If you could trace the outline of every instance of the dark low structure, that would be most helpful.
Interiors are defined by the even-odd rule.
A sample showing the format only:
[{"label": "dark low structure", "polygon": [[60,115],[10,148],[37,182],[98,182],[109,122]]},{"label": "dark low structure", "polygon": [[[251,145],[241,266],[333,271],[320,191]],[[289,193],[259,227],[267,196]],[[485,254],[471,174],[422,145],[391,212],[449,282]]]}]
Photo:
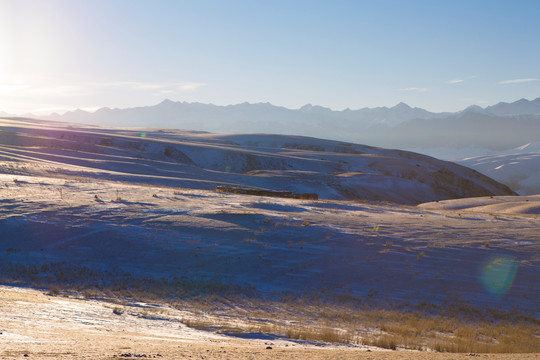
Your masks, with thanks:
[{"label": "dark low structure", "polygon": [[318,200],[318,194],[314,193],[294,193],[287,191],[279,191],[259,189],[250,188],[246,188],[227,186],[218,186],[216,189],[217,192],[238,194],[258,196],[278,197],[285,198],[303,199],[310,200]]}]

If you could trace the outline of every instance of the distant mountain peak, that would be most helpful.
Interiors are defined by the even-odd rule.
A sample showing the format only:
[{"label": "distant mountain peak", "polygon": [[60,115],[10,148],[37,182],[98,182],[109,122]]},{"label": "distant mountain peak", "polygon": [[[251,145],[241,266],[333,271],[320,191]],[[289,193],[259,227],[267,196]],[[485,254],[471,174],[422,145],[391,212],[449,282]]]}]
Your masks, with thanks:
[{"label": "distant mountain peak", "polygon": [[485,109],[477,105],[471,105],[462,111],[462,113],[485,113]]},{"label": "distant mountain peak", "polygon": [[111,111],[111,108],[107,107],[102,107],[95,111],[95,114],[98,114],[106,112]]},{"label": "distant mountain peak", "polygon": [[159,106],[160,105],[170,105],[175,104],[177,103],[167,98],[165,99],[161,102],[157,105]]},{"label": "distant mountain peak", "polygon": [[78,108],[78,109],[75,110],[71,113],[76,115],[85,114],[89,114],[90,112]]},{"label": "distant mountain peak", "polygon": [[391,109],[398,110],[408,110],[413,108],[407,104],[403,102],[399,102],[398,104],[391,108]]},{"label": "distant mountain peak", "polygon": [[524,98],[523,98],[511,103],[504,102],[500,102],[495,105],[487,107],[485,110],[492,114],[501,116],[514,115],[540,115],[540,98],[530,101]]}]

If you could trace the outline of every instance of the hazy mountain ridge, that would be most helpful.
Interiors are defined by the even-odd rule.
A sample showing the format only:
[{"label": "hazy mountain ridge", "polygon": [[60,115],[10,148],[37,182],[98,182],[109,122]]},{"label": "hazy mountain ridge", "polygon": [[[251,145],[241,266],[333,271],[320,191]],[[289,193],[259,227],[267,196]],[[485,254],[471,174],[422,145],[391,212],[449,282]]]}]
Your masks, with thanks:
[{"label": "hazy mountain ridge", "polygon": [[455,113],[435,113],[401,103],[393,107],[382,107],[337,111],[327,108],[309,104],[295,110],[266,103],[246,103],[224,106],[210,104],[164,101],[154,106],[119,109],[102,108],[93,113],[81,110],[41,117],[42,119],[98,125],[128,127],[155,127],[197,130],[222,133],[268,133],[290,135],[300,135],[388,147],[407,149],[429,148],[445,146],[460,148],[470,146],[484,147],[493,150],[509,149],[540,140],[540,98],[531,101],[524,99],[511,103],[500,103],[484,108],[474,105]]},{"label": "hazy mountain ridge", "polygon": [[540,115],[494,116],[486,113],[464,112],[442,119],[415,119],[398,125],[379,135],[380,146],[387,146],[398,144],[401,148],[410,149],[416,147],[433,148],[448,146],[459,149],[469,146],[481,147],[492,150],[504,150],[520,146],[530,142],[540,141]]},{"label": "hazy mountain ridge", "polygon": [[501,102],[495,105],[486,107],[485,110],[489,113],[502,116],[509,115],[540,115],[540,98],[535,99],[530,101],[523,98],[519,100],[512,103]]},{"label": "hazy mountain ridge", "polygon": [[219,106],[211,104],[176,102],[167,99],[154,106],[119,109],[102,108],[93,113],[82,110],[77,110],[60,115],[56,114],[39,117],[49,120],[105,125],[115,124],[126,127],[166,127],[209,131],[214,132],[245,132],[278,133],[293,135],[303,134],[307,130],[309,136],[319,137],[327,131],[330,124],[339,125],[340,128],[380,125],[393,126],[405,121],[416,118],[443,118],[447,113],[436,114],[419,108],[412,108],[402,102],[392,108],[384,107],[337,111],[327,108],[309,104],[295,110],[285,108],[266,103],[243,103],[235,105]]}]

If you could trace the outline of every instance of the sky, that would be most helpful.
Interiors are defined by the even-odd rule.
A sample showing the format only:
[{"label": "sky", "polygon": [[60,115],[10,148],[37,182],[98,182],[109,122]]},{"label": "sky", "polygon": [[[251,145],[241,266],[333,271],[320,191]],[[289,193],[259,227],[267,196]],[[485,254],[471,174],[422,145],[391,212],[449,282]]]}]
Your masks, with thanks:
[{"label": "sky", "polygon": [[103,107],[120,108],[155,105],[165,99],[221,105],[264,102],[295,109],[307,104],[316,104],[337,110],[396,105],[400,102],[432,111],[458,111],[474,104],[484,107],[501,101],[510,102],[523,98],[531,100],[540,97],[540,1],[456,0],[449,1],[389,0],[324,1],[310,0],[192,1],[172,0],[0,0],[0,111],[14,114],[63,112],[78,108],[93,110]]}]

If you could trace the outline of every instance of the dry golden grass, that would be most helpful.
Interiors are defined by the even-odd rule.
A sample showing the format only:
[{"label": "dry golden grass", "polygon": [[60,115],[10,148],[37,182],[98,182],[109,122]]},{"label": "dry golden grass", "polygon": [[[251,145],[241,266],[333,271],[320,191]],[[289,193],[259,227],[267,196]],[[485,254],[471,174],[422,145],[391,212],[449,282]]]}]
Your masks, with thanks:
[{"label": "dry golden grass", "polygon": [[182,319],[182,323],[187,326],[195,329],[202,330],[211,330],[214,324],[210,321],[205,319],[199,319],[201,318],[195,319],[190,319]]},{"label": "dry golden grass", "polygon": [[[50,289],[49,293],[54,296],[76,292],[86,299],[95,298],[106,299],[116,303],[127,298],[167,304],[202,316],[191,317],[184,322],[187,326],[213,331],[243,333],[264,332],[300,340],[373,345],[390,349],[397,348],[451,352],[500,353],[540,353],[540,322],[521,313],[471,308],[465,305],[453,305],[446,307],[436,307],[425,304],[403,310],[385,310],[369,308],[357,300],[346,296],[325,302],[312,298],[283,297],[273,300],[259,299],[247,289],[228,287],[211,279],[197,282],[190,279],[179,279],[174,282],[143,282],[128,278],[129,291],[126,286],[95,288],[82,286],[66,287],[57,286]],[[97,275],[90,271],[57,269],[57,273],[69,279],[91,279]],[[35,269],[25,268],[24,273],[31,277]]]},{"label": "dry golden grass", "polygon": [[272,325],[270,326],[262,326],[259,330],[264,333],[278,334],[294,340],[317,341],[332,343],[351,343],[355,342],[350,332],[345,331],[327,326],[317,327],[302,325],[291,326],[277,325]]},{"label": "dry golden grass", "polygon": [[397,347],[400,342],[398,342],[399,337],[394,336],[390,335],[383,335],[383,336],[371,338],[367,338],[363,340],[364,344],[383,348],[387,349],[396,350]]},{"label": "dry golden grass", "polygon": [[[50,297],[38,291],[14,289],[0,292],[1,313],[10,320],[4,324],[14,334],[20,334],[36,340],[31,343],[22,343],[19,339],[3,335],[0,359],[53,359],[66,360],[75,358],[112,360],[121,358],[206,359],[238,360],[257,359],[265,360],[288,359],[323,360],[330,359],[353,360],[397,360],[468,360],[473,353],[455,354],[430,352],[390,351],[369,351],[354,347],[328,346],[320,347],[307,344],[274,342],[270,349],[260,341],[230,337],[216,342],[213,338],[202,340],[200,334],[178,328],[175,324],[164,324],[172,319],[178,320],[179,313],[167,307],[154,304],[152,308],[140,308],[139,304],[131,304],[128,299],[124,314],[114,317],[114,321],[110,323],[114,303],[93,302],[89,304],[80,296],[52,303]],[[219,298],[207,301],[203,298],[185,302],[186,307],[193,307],[194,312],[186,312],[186,317],[193,320],[192,325],[212,331],[221,331],[216,328],[216,316],[207,315],[217,308],[216,314],[222,313],[223,309],[237,304]],[[247,307],[238,308],[238,319],[247,320],[246,316],[254,313],[267,314],[279,308],[289,311],[298,309],[294,301],[290,301],[287,308],[275,302],[253,302],[239,303]],[[480,357],[487,360],[537,360],[538,354],[485,354]],[[347,318],[348,309],[326,306],[318,309],[324,314],[341,318]],[[332,342],[335,334],[343,334],[341,329],[323,329],[331,326],[322,324],[320,332],[310,331]],[[391,348],[393,343],[398,344],[403,340],[383,337],[377,341],[377,345]],[[226,331],[240,334],[250,327],[239,323]],[[195,315],[199,301],[209,313]],[[72,322],[64,324],[66,314],[78,314]],[[367,342],[367,336],[360,339],[352,337],[352,342]],[[140,320],[146,310],[152,321]],[[282,325],[301,326],[297,323],[277,321]],[[252,305],[269,305],[268,309],[256,308]],[[312,314],[314,308],[310,308],[300,316]],[[268,324],[268,331],[275,331],[274,324]],[[89,320],[95,325],[91,326],[79,320]],[[311,324],[307,323],[306,333],[312,329]],[[120,304],[125,299],[113,299]],[[266,324],[259,324],[260,329],[266,328]],[[162,332],[166,327],[171,332]],[[85,305],[80,308],[74,304]]]},{"label": "dry golden grass", "polygon": [[[418,311],[380,310],[365,308],[359,309],[352,306],[321,303],[306,300],[284,299],[284,302],[275,302],[250,300],[239,305],[236,309],[242,309],[241,314],[243,318],[255,318],[264,323],[242,322],[216,319],[210,326],[219,332],[232,333],[261,333],[274,334],[297,340],[316,341],[335,343],[363,344],[390,349],[402,348],[416,350],[432,350],[441,352],[478,353],[540,353],[540,327],[539,322],[519,315],[512,319],[512,314],[499,313],[500,317],[508,319],[480,318],[473,312],[466,314],[463,308],[459,308],[461,313],[456,312],[443,315],[431,315]],[[205,321],[192,327],[209,329],[209,325]]]}]

